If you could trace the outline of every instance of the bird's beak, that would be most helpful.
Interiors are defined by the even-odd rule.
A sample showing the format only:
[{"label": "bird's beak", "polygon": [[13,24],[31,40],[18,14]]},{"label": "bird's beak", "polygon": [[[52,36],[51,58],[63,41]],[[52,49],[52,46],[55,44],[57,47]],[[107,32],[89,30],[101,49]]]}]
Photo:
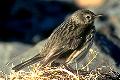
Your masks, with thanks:
[{"label": "bird's beak", "polygon": [[99,15],[95,15],[95,18],[98,18],[104,15],[100,14],[97,14]]}]

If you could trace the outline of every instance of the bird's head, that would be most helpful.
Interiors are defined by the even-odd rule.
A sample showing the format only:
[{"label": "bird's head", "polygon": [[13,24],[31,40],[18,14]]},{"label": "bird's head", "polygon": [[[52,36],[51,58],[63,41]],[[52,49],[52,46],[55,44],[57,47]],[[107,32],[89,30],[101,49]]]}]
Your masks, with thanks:
[{"label": "bird's head", "polygon": [[72,14],[71,18],[72,20],[73,21],[77,24],[90,24],[94,23],[95,18],[99,17],[100,16],[102,15],[97,15],[92,12],[93,11],[82,9],[84,10],[79,10]]}]

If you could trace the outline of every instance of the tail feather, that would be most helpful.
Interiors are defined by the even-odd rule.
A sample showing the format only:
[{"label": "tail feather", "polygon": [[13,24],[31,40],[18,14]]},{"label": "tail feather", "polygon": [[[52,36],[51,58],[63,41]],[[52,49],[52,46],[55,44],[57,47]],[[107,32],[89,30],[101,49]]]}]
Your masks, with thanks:
[{"label": "tail feather", "polygon": [[11,69],[15,70],[15,72],[16,72],[22,69],[35,63],[41,60],[43,58],[38,56],[40,55],[36,55],[36,56],[22,63],[17,65],[18,66],[16,66]]}]

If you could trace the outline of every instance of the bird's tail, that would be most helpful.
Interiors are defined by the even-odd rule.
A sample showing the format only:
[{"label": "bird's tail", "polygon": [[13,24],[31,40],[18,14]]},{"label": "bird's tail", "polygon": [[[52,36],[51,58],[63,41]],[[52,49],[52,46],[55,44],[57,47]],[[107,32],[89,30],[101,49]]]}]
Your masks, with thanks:
[{"label": "bird's tail", "polygon": [[15,70],[15,72],[16,72],[22,69],[35,63],[42,60],[42,57],[39,56],[39,54],[30,59],[22,63],[17,65],[11,69]]}]

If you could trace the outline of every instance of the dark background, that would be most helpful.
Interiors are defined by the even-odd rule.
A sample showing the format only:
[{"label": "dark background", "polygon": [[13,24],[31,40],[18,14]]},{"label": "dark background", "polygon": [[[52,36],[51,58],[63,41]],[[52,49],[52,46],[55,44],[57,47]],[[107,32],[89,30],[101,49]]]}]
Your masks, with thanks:
[{"label": "dark background", "polygon": [[[30,44],[33,44],[43,39],[48,37],[54,29],[56,27],[61,23],[63,22],[65,17],[70,13],[75,11],[76,9],[77,11],[77,7],[73,4],[65,2],[53,1],[39,1],[30,0],[32,1],[26,0],[14,0],[8,1],[10,0],[3,0],[5,1],[0,4],[2,5],[0,15],[0,40],[3,41],[18,41]],[[35,36],[38,39],[34,40]]]}]

